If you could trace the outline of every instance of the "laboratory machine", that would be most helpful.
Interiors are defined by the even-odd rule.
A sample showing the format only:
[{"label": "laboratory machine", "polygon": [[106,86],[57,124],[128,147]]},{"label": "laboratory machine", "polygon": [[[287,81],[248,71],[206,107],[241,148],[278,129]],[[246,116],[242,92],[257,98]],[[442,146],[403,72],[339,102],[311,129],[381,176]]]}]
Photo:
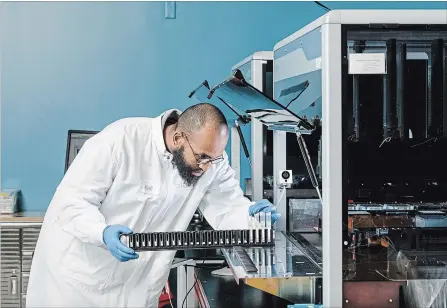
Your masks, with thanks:
[{"label": "laboratory machine", "polygon": [[[273,169],[272,153],[268,153],[268,144],[272,139],[272,132],[267,130],[265,126],[257,120],[247,116],[237,115],[224,106],[223,111],[229,111],[229,122],[231,129],[231,165],[236,173],[236,178],[242,185],[245,195],[252,200],[259,200],[273,196],[267,192]],[[269,97],[273,97],[273,51],[258,51],[249,56],[232,67],[232,71],[237,69],[241,71],[246,81]],[[244,165],[251,167],[249,168],[243,168]]]},{"label": "laboratory machine", "polygon": [[[447,299],[447,167],[443,164],[447,153],[446,47],[447,31],[447,10],[342,10],[331,11],[275,45],[273,65],[273,99],[247,81],[241,69],[235,69],[231,76],[215,86],[198,87],[194,95],[197,99],[224,106],[239,116],[258,121],[273,133],[273,199],[282,215],[276,225],[275,247],[261,247],[249,255],[259,269],[258,273],[245,273],[229,247],[222,250],[237,280],[269,291],[299,304],[321,304],[326,307],[445,307]],[[282,173],[288,169],[287,135],[294,137],[298,148],[295,158],[303,163],[315,195],[291,200],[280,195],[291,186],[283,182]]]},{"label": "laboratory machine", "polygon": [[[264,247],[255,244],[244,248],[239,245],[234,245],[220,248],[237,282],[243,281],[247,285],[287,300],[290,303],[322,303],[322,292],[321,277],[322,273],[321,262],[308,256],[313,248],[308,245],[304,246],[296,239],[280,231],[279,226],[283,225],[286,217],[282,217],[276,222],[275,239],[271,246]],[[270,144],[277,142],[274,134],[277,129],[288,131],[297,127],[298,138],[294,135],[294,140],[297,145],[291,148],[299,150],[301,144],[307,161],[309,156],[302,135],[311,135],[314,125],[272,100],[271,96],[257,88],[247,81],[240,69],[235,69],[234,74],[215,87],[210,87],[208,82],[204,82],[191,93],[190,97],[203,102],[211,102],[225,111],[233,112],[235,118],[245,118],[247,123],[252,123],[251,132],[252,151],[254,151],[254,144],[258,143],[261,150]],[[273,172],[277,171],[279,177],[268,183],[262,173],[252,178],[253,188],[256,183],[263,184],[260,197],[254,199],[259,200],[266,196],[269,188],[275,183],[282,187],[281,194],[285,198],[285,191],[292,188],[292,171],[287,169],[280,171],[272,156],[270,171],[273,179]],[[253,168],[268,170],[264,164],[260,165],[259,161],[267,161],[265,151],[259,153],[258,165],[252,164]],[[308,201],[318,205],[321,201],[312,199]],[[307,197],[306,192],[302,192],[302,198]],[[246,251],[241,259],[241,250]],[[317,250],[312,251],[317,255],[321,255]],[[269,128],[270,140],[266,133]],[[310,195],[318,197],[318,192]],[[247,272],[246,268],[256,269]],[[273,84],[270,80],[270,89]],[[259,123],[258,128],[253,126]],[[247,76],[251,73],[246,71]]]}]

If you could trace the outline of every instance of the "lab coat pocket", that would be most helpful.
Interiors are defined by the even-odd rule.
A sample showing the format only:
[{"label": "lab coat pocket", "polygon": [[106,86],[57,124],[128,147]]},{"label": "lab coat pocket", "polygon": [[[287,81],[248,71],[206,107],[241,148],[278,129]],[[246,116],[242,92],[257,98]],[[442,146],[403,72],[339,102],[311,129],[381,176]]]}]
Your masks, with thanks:
[{"label": "lab coat pocket", "polygon": [[67,252],[60,264],[60,273],[71,279],[75,280],[85,289],[93,291],[99,291],[104,289],[111,274],[115,271],[118,261],[112,256],[108,250],[95,246],[89,244],[85,244],[75,239],[74,239]]}]

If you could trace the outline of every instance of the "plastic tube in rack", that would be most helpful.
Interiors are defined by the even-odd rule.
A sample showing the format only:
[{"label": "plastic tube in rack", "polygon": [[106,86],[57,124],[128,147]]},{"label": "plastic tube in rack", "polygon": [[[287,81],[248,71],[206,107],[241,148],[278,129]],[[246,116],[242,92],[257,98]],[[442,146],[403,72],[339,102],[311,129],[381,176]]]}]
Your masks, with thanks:
[{"label": "plastic tube in rack", "polygon": [[271,213],[269,212],[267,213],[266,214],[266,221],[267,237],[267,242],[270,243],[271,241],[271,235],[270,237],[272,225],[271,224]]},{"label": "plastic tube in rack", "polygon": [[266,216],[265,214],[267,213],[261,212],[260,215],[260,219],[262,231],[262,243],[265,243],[265,236],[266,220]]}]

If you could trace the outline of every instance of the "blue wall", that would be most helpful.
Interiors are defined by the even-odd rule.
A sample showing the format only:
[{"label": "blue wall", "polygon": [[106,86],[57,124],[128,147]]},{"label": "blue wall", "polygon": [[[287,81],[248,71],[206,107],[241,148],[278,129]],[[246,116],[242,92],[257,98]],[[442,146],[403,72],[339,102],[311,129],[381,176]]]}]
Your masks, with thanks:
[{"label": "blue wall", "polygon": [[[0,3],[0,27],[2,126],[2,188],[22,188],[24,210],[45,210],[63,174],[67,129],[84,129],[99,130],[112,121],[128,116],[155,116],[169,108],[183,109],[194,102],[187,98],[188,93],[206,78],[212,85],[229,74],[232,66],[256,50],[272,50],[275,43],[321,15],[325,11],[311,2],[178,2],[176,20],[164,20],[164,2],[42,2]],[[347,3],[327,2],[330,8],[414,8],[418,7],[443,8],[446,3]],[[243,167],[243,176],[247,174],[248,168],[246,163]]]}]

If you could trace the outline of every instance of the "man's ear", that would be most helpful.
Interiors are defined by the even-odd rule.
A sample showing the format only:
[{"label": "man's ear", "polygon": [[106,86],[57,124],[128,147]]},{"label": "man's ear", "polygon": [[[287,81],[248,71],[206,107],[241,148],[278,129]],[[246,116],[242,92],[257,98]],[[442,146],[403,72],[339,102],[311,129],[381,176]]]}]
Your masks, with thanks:
[{"label": "man's ear", "polygon": [[183,144],[184,140],[183,142],[184,137],[183,139],[183,134],[179,132],[175,132],[173,136],[173,142],[176,147]]}]

